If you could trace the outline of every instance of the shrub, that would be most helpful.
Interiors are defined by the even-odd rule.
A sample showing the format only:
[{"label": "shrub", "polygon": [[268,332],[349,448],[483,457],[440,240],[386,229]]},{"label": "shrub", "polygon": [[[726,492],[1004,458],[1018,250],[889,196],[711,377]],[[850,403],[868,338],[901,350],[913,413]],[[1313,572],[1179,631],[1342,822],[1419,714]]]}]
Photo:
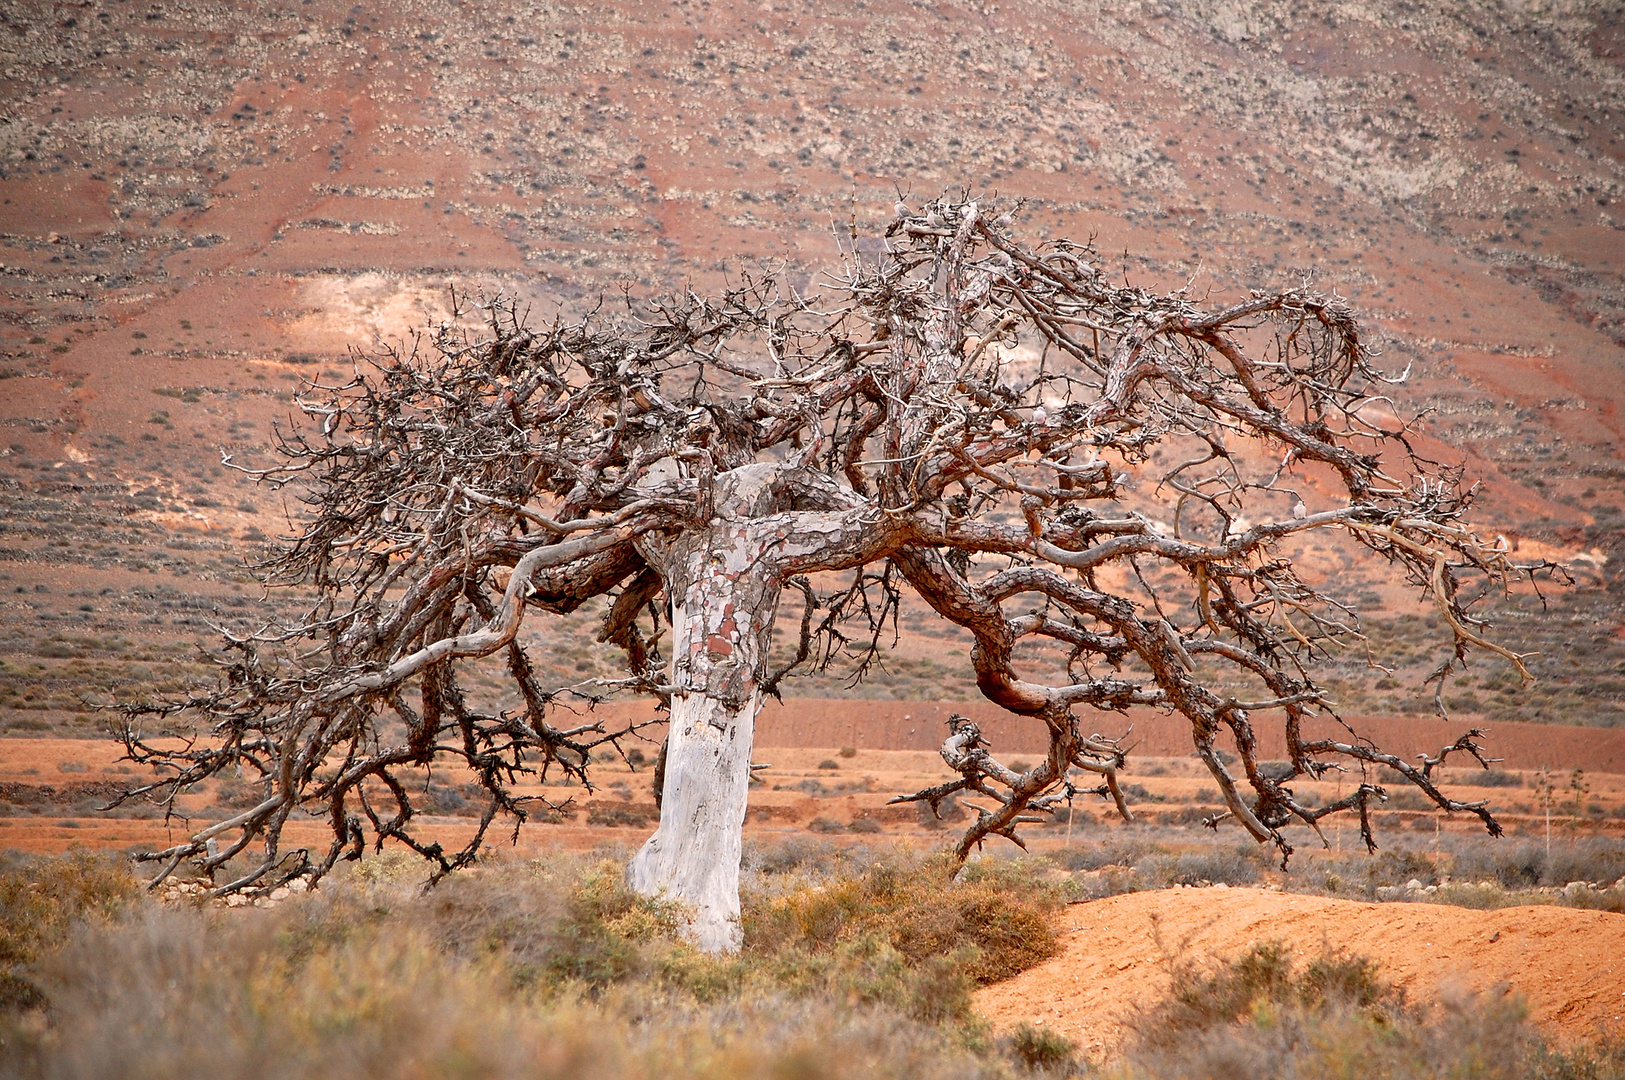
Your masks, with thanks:
[{"label": "shrub", "polygon": [[1214,884],[1243,885],[1258,882],[1265,868],[1270,851],[1254,845],[1247,847],[1235,846],[1214,850],[1180,853],[1176,855],[1151,855],[1137,861],[1134,868],[1154,886]]},{"label": "shrub", "polygon": [[648,805],[595,802],[589,806],[587,824],[597,826],[631,826],[644,827],[658,821],[659,813],[653,806]]},{"label": "shrub", "polygon": [[772,842],[764,842],[748,836],[744,842],[742,866],[747,876],[753,873],[760,875],[781,876],[799,872],[809,874],[826,874],[847,863],[852,852],[828,842],[795,836]]},{"label": "shrub", "polygon": [[1022,1021],[1007,1039],[1015,1058],[1032,1071],[1070,1072],[1075,1064],[1076,1047],[1070,1040],[1042,1025],[1035,1027]]},{"label": "shrub", "polygon": [[1522,787],[1524,783],[1523,774],[1504,770],[1491,769],[1478,772],[1467,772],[1458,777],[1459,782],[1465,785],[1483,787]]},{"label": "shrub", "polygon": [[1037,878],[1028,864],[982,862],[966,866],[955,880],[948,880],[950,865],[943,855],[904,870],[892,862],[877,863],[859,874],[790,892],[746,911],[746,942],[759,948],[806,950],[815,953],[843,943],[878,937],[914,963],[933,956],[963,956],[963,972],[978,984],[1005,978],[1053,956],[1058,944],[1048,916],[1063,900],[1057,888]]},{"label": "shrub", "polygon": [[1625,847],[1608,837],[1590,837],[1552,846],[1549,855],[1543,842],[1530,838],[1496,845],[1455,843],[1451,869],[1452,877],[1473,881],[1490,880],[1507,888],[1527,888],[1538,885],[1561,886],[1571,881],[1612,882],[1625,874]]},{"label": "shrub", "polygon": [[1325,956],[1298,970],[1281,947],[1266,943],[1209,975],[1187,969],[1176,973],[1174,994],[1161,1006],[1142,1015],[1120,1073],[1136,1077],[1283,1077],[1324,1078],[1366,1076],[1406,1080],[1452,1076],[1497,1080],[1532,1077],[1609,1077],[1625,1057],[1608,1044],[1557,1052],[1547,1050],[1524,1021],[1524,1010],[1519,1000],[1497,995],[1447,997],[1439,1009],[1427,1012],[1407,1005],[1402,995],[1381,980],[1373,964],[1356,957]]},{"label": "shrub", "polygon": [[[138,895],[138,887],[127,867],[116,856],[78,851],[59,858],[23,858],[0,863],[0,1016],[44,1008],[50,1001],[31,966],[68,939],[76,924],[105,922],[120,913]],[[0,1046],[7,1042],[4,1025],[0,1023]]]},{"label": "shrub", "polygon": [[0,864],[0,966],[32,963],[43,952],[62,944],[75,923],[87,919],[106,919],[120,912],[138,894],[138,885],[121,859],[110,854],[79,851],[57,858],[19,858]]}]

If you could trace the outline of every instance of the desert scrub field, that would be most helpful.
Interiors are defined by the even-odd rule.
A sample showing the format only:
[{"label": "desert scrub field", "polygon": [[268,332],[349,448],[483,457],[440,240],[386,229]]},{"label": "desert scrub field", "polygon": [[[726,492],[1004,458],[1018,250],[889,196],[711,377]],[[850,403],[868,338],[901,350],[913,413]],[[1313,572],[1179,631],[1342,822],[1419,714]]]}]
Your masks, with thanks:
[{"label": "desert scrub field", "polygon": [[268,911],[160,901],[144,894],[117,858],[85,854],[12,862],[0,871],[0,1075],[22,1077],[603,1077],[1016,1077],[1028,1075],[1191,1076],[1342,1076],[1357,1061],[1364,1076],[1597,1077],[1621,1075],[1625,1054],[1618,1045],[1552,1051],[1523,1021],[1516,1000],[1462,1000],[1432,1013],[1409,1007],[1359,958],[1292,958],[1266,946],[1220,970],[1188,973],[1177,996],[1143,1016],[1135,1040],[1106,1062],[1086,1063],[1059,1034],[1034,1026],[996,1037],[971,1011],[971,989],[1044,961],[1055,950],[1054,915],[1077,890],[1073,877],[1050,859],[982,860],[950,883],[939,855],[803,842],[752,849],[745,874],[745,947],[736,957],[704,957],[677,940],[679,912],[626,890],[617,853],[497,861],[423,892],[418,864],[384,856]]},{"label": "desert scrub field", "polygon": [[1197,846],[1182,829],[1151,825],[1126,836],[1122,831],[1047,856],[1072,874],[1066,887],[1082,898],[1097,899],[1128,892],[1182,886],[1264,886],[1291,892],[1361,901],[1433,902],[1480,909],[1547,904],[1625,913],[1625,845],[1615,838],[1560,833],[1549,846],[1538,839],[1440,833],[1391,833],[1379,837],[1379,850],[1300,848],[1283,872],[1273,851],[1248,844],[1215,841]]},{"label": "desert scrub field", "polygon": [[969,1011],[976,983],[1015,972],[1052,955],[1051,913],[1066,899],[1041,863],[990,862],[950,885],[940,860],[907,852],[806,846],[755,853],[748,876],[745,949],[736,957],[705,957],[676,940],[677,911],[634,895],[622,885],[623,859],[589,856],[498,862],[424,893],[417,863],[383,857],[310,895],[265,912],[162,903],[141,894],[117,860],[86,855],[13,863],[0,876],[6,974],[0,1071],[19,1076],[616,1076],[998,1076],[1022,1067],[1014,1042],[994,1040]]}]

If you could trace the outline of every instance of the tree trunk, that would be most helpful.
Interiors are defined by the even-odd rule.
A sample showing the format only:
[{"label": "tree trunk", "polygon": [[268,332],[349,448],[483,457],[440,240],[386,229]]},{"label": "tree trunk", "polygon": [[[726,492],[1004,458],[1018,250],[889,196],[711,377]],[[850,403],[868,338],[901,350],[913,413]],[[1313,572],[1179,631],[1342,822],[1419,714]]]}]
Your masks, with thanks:
[{"label": "tree trunk", "polygon": [[627,882],[639,893],[682,901],[693,913],[686,932],[697,947],[710,953],[735,951],[741,943],[738,883],[754,720],[760,698],[756,693],[737,711],[712,696],[690,694],[673,697],[665,779],[659,828],[631,861]]},{"label": "tree trunk", "polygon": [[703,532],[645,545],[645,553],[665,578],[673,606],[672,696],[660,825],[628,866],[628,884],[642,894],[677,900],[692,909],[688,937],[705,952],[736,951],[741,941],[738,883],[754,721],[760,702],[760,683],[780,584],[772,568],[762,563],[764,541],[773,539],[747,521],[722,522]]}]

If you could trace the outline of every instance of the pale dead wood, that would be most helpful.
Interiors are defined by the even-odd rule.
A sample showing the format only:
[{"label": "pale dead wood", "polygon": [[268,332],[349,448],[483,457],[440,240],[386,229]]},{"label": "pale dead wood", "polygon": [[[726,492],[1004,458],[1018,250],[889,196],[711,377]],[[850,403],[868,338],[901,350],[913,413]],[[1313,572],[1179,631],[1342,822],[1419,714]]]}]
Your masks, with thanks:
[{"label": "pale dead wood", "polygon": [[[284,436],[285,465],[260,474],[304,500],[297,534],[264,569],[268,582],[312,588],[319,599],[301,623],[223,642],[219,686],[180,701],[124,705],[129,758],[162,769],[160,781],[130,793],[169,801],[207,779],[247,772],[264,790],[257,805],[148,857],[170,872],[188,859],[210,873],[256,843],[256,865],[218,890],[271,888],[299,874],[315,880],[368,844],[399,838],[445,873],[471,862],[497,817],[522,823],[538,801],[513,794],[516,778],[560,770],[586,784],[595,747],[624,747],[636,728],[558,720],[562,694],[539,683],[517,632],[524,621],[614,596],[600,639],[626,648],[628,676],[575,694],[643,693],[719,732],[747,731],[759,699],[799,673],[849,661],[855,678],[882,658],[904,589],[974,636],[970,665],[987,699],[1048,729],[1050,753],[1020,775],[996,761],[974,723],[957,719],[941,753],[959,779],[906,797],[935,807],[952,794],[980,797],[960,857],[1090,789],[1129,813],[1117,783],[1126,741],[1082,731],[1076,711],[1154,707],[1181,712],[1232,816],[1256,839],[1292,851],[1284,829],[1382,799],[1373,782],[1329,807],[1310,808],[1293,797],[1292,777],[1318,777],[1341,761],[1395,769],[1447,812],[1471,812],[1500,832],[1486,806],[1449,800],[1431,781],[1432,766],[1451,750],[1482,756],[1473,731],[1418,769],[1358,740],[1304,739],[1303,722],[1332,708],[1312,675],[1317,659],[1360,638],[1357,613],[1302,578],[1279,545],[1314,532],[1340,533],[1388,562],[1443,612],[1459,661],[1474,647],[1523,663],[1488,638],[1469,598],[1554,567],[1515,564],[1467,523],[1471,492],[1458,473],[1415,454],[1406,429],[1380,430],[1362,416],[1388,389],[1349,305],[1301,286],[1216,306],[1110,281],[1089,244],[1023,244],[991,204],[947,197],[894,220],[878,257],[850,254],[815,298],[788,291],[769,273],[713,298],[687,294],[534,328],[502,297],[486,303],[482,333],[452,322],[336,386],[311,386],[300,403],[319,424]],[[448,761],[467,769],[488,796],[478,837],[456,854],[415,838],[410,778]],[[469,707],[457,681],[468,660],[503,652],[520,707],[494,714]],[[785,584],[800,593],[798,638],[790,662],[769,667],[773,615]],[[1285,728],[1292,776],[1260,773],[1254,724],[1266,713]],[[325,816],[333,833],[326,852],[283,851],[282,828],[293,813]],[[1312,471],[1338,493],[1313,511],[1282,481]],[[700,766],[662,754],[662,777],[689,776]],[[673,887],[672,869],[635,872],[648,888]],[[706,752],[748,770],[748,747]],[[1094,789],[1073,784],[1076,769],[1102,779]],[[667,863],[678,825],[662,823]],[[726,912],[710,942],[727,948]],[[155,737],[184,731],[180,748]]]}]

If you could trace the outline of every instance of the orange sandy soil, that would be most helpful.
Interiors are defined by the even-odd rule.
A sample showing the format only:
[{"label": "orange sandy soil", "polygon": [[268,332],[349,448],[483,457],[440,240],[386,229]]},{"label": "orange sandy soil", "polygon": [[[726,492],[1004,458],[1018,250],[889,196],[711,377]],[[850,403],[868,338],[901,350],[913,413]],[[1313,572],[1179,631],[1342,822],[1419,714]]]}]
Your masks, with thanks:
[{"label": "orange sandy soil", "polygon": [[1526,997],[1533,1022],[1562,1039],[1588,1038],[1605,1029],[1625,1030],[1625,914],[1532,905],[1484,911],[1439,905],[1404,903],[1373,904],[1256,889],[1217,886],[1132,893],[1071,906],[1065,911],[1061,954],[1050,961],[976,993],[976,1009],[1002,1031],[1022,1022],[1045,1024],[1099,1057],[1133,1034],[1137,1016],[1169,994],[1175,973],[1187,965],[1231,961],[1258,942],[1281,941],[1302,961],[1327,950],[1370,957],[1411,1001],[1432,1002],[1449,993],[1513,991]]}]

